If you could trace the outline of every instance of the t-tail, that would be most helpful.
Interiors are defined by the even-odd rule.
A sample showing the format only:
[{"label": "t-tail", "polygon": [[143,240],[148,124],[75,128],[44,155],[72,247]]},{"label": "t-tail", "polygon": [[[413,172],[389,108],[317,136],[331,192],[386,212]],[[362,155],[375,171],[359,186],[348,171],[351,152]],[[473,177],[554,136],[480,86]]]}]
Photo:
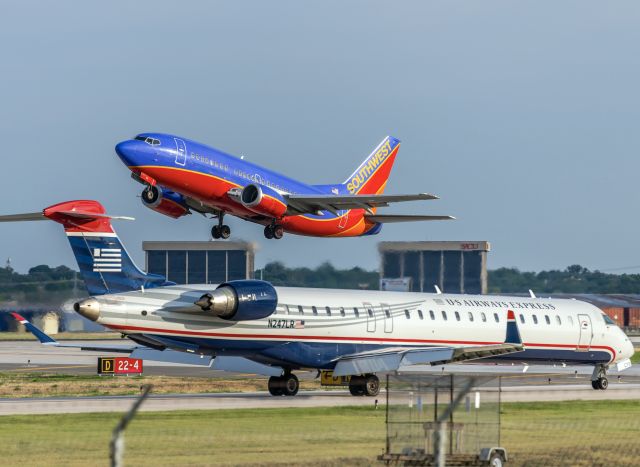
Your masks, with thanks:
[{"label": "t-tail", "polygon": [[351,175],[345,180],[344,184],[350,194],[382,194],[385,188],[398,151],[400,146],[400,140],[389,136],[382,141]]},{"label": "t-tail", "polygon": [[64,228],[89,294],[98,295],[123,292],[174,284],[167,281],[165,277],[159,275],[143,273],[135,264],[120,241],[111,224],[111,219],[132,219],[107,215],[104,208],[99,202],[91,200],[79,200],[60,203],[44,209],[41,213],[33,213],[4,216],[0,216],[0,222],[38,220],[49,219],[61,224]]}]

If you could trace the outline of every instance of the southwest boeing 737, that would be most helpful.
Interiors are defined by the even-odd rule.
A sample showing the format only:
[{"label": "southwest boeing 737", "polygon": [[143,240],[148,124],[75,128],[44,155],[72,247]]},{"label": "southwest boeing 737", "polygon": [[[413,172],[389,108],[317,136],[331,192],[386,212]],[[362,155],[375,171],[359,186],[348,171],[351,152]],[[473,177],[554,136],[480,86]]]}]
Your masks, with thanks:
[{"label": "southwest boeing 737", "polygon": [[449,363],[473,360],[500,363],[565,363],[594,366],[592,385],[594,389],[607,389],[606,368],[615,363],[619,370],[628,368],[634,349],[629,339],[601,310],[590,304],[576,300],[486,296],[274,287],[266,281],[238,280],[216,285],[176,285],[157,275],[147,274],[136,267],[118,238],[102,205],[95,201],[72,201],[52,206],[41,212],[0,217],[0,221],[41,220],[50,219],[63,225],[90,297],[75,304],[73,309],[87,318],[123,334],[138,345],[84,346],[58,343],[18,315],[18,319],[46,345],[130,353],[132,357],[163,361],[202,364],[218,369],[248,372],[270,376],[269,391],[274,395],[296,395],[299,382],[293,371],[297,369],[332,370],[335,376],[350,375],[350,390],[353,395],[376,395],[379,387],[378,372],[394,371],[408,365]]},{"label": "southwest boeing 737", "polygon": [[401,142],[393,137],[386,137],[344,182],[325,185],[309,185],[199,143],[167,134],[145,133],[116,145],[116,152],[131,171],[133,178],[146,186],[142,193],[143,205],[175,219],[194,211],[217,218],[218,222],[211,230],[212,238],[229,238],[232,230],[223,222],[226,213],[264,226],[264,237],[279,239],[287,232],[301,235],[327,237],[348,237],[378,234],[383,223],[453,219],[451,216],[378,214],[375,210],[395,202],[438,199],[433,195],[424,193],[412,195],[384,195],[384,190]]}]

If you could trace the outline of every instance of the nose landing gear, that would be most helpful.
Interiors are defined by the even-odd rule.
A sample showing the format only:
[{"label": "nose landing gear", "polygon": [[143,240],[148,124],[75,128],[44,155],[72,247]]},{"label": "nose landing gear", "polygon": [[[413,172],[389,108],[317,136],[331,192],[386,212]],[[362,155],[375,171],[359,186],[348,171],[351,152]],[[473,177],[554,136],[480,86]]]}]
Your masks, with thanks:
[{"label": "nose landing gear", "polygon": [[609,382],[606,376],[606,367],[601,364],[595,366],[591,379],[592,388],[595,390],[607,390]]},{"label": "nose landing gear", "polygon": [[211,230],[211,234],[214,239],[228,239],[231,234],[231,230],[229,226],[223,224],[224,212],[220,212],[217,216],[218,220],[218,225],[213,226]]}]

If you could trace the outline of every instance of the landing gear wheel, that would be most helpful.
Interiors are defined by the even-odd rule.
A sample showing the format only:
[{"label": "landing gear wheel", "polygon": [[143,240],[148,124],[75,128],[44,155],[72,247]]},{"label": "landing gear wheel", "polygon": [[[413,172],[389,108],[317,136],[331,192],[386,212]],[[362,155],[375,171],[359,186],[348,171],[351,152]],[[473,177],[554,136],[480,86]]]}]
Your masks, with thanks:
[{"label": "landing gear wheel", "polygon": [[271,225],[267,225],[264,230],[264,234],[265,238],[270,239],[271,239],[274,237],[274,233]]},{"label": "landing gear wheel", "polygon": [[608,387],[609,383],[607,378],[606,377],[602,377],[597,380],[598,389],[602,390],[606,390]]},{"label": "landing gear wheel", "polygon": [[365,377],[361,376],[352,376],[349,383],[349,390],[352,396],[363,396],[366,392],[366,388]]},{"label": "landing gear wheel", "polygon": [[491,455],[488,464],[491,467],[503,467],[504,465],[504,460],[501,454],[496,452]]},{"label": "landing gear wheel", "polygon": [[592,388],[595,390],[598,390],[599,388],[599,384],[597,380],[595,381],[591,381]]},{"label": "landing gear wheel", "polygon": [[272,227],[273,237],[273,238],[277,239],[281,239],[282,238],[284,234],[284,230],[283,226],[279,225],[275,225]]},{"label": "landing gear wheel", "polygon": [[211,234],[214,239],[218,239],[221,238],[221,230],[219,226],[218,225],[214,225],[211,230]]},{"label": "landing gear wheel", "polygon": [[279,377],[270,377],[268,381],[268,389],[270,394],[274,396],[280,396],[284,394],[282,382],[282,379]]},{"label": "landing gear wheel", "polygon": [[282,377],[284,389],[283,392],[285,396],[294,396],[298,393],[299,387],[299,380],[294,374],[290,374]]},{"label": "landing gear wheel", "polygon": [[379,380],[377,376],[372,374],[370,374],[365,376],[364,389],[364,394],[367,396],[378,396],[380,388],[380,384]]},{"label": "landing gear wheel", "polygon": [[144,201],[148,204],[152,204],[156,202],[158,199],[160,195],[158,188],[154,186],[148,186],[143,190],[142,195],[142,197]]},{"label": "landing gear wheel", "polygon": [[229,238],[231,234],[231,230],[229,226],[227,225],[223,225],[219,227],[220,237],[223,239],[227,239]]}]

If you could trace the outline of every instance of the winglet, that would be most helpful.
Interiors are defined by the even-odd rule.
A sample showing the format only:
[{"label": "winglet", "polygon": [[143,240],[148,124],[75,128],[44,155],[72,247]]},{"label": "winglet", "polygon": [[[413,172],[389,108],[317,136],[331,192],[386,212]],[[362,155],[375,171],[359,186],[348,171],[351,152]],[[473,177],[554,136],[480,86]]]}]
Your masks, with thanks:
[{"label": "winglet", "polygon": [[515,313],[511,310],[507,310],[507,327],[506,334],[505,343],[511,344],[522,345],[522,341],[517,324]]},{"label": "winglet", "polygon": [[58,345],[57,341],[45,333],[26,319],[19,314],[12,311],[11,315],[19,322],[25,326],[28,331],[35,335],[38,340],[43,344],[48,345]]}]

